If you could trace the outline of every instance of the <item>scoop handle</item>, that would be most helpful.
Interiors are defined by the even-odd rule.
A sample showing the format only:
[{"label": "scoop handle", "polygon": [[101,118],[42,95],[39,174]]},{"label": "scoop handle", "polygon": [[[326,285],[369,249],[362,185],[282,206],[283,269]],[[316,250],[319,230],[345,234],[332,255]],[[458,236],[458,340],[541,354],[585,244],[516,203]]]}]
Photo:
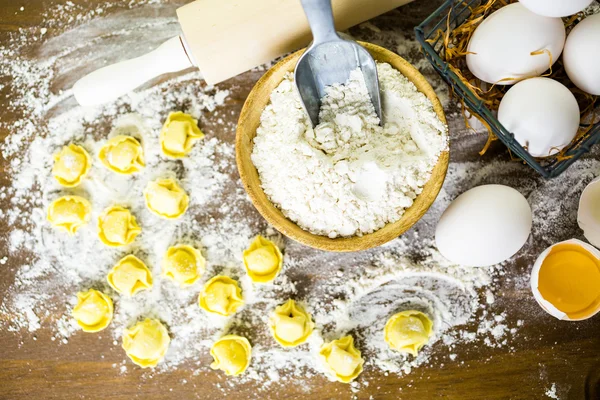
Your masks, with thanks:
[{"label": "scoop handle", "polygon": [[142,85],[146,82],[162,74],[180,71],[193,66],[185,50],[182,38],[178,36],[168,40],[151,52],[141,56],[102,68],[91,73],[78,80],[73,87],[73,93],[80,106],[92,106],[112,101]]},{"label": "scoop handle", "polygon": [[301,0],[302,5],[311,29],[313,36],[313,45],[339,39],[335,29],[333,14],[330,0]]}]

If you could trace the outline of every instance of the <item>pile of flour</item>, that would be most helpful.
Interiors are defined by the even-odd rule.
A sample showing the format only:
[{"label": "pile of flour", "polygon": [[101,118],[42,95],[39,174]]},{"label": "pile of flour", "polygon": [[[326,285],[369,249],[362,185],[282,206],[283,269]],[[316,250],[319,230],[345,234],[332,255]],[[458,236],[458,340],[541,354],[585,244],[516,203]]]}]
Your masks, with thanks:
[{"label": "pile of flour", "polygon": [[369,97],[364,77],[359,69],[352,72],[347,82],[326,88],[319,116],[320,124],[313,129],[295,88],[292,75],[288,73],[271,95],[270,102],[261,115],[261,122],[254,140],[252,160],[258,171],[263,189],[272,202],[289,218],[308,231],[333,238],[367,234],[382,228],[385,224],[397,221],[420,193],[438,159],[440,153],[447,148],[447,127],[437,116],[430,101],[403,75],[386,63],[378,63],[384,123],[382,127]]}]

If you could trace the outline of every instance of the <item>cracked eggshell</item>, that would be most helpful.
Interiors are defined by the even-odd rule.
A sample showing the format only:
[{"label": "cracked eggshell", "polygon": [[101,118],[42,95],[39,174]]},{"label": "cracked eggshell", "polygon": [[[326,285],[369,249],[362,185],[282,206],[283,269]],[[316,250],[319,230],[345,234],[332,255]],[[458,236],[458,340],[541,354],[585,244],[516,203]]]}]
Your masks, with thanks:
[{"label": "cracked eggshell", "polygon": [[579,227],[583,230],[585,238],[593,245],[600,248],[600,177],[598,177],[588,184],[588,185],[584,190],[580,198],[577,218]]},{"label": "cracked eggshell", "polygon": [[553,304],[543,298],[538,288],[539,284],[539,274],[541,266],[548,255],[554,247],[563,244],[574,244],[582,247],[598,259],[600,259],[600,251],[592,246],[586,243],[576,239],[572,239],[557,243],[549,247],[540,254],[535,263],[532,270],[530,280],[532,293],[538,304],[548,313],[559,320],[572,321],[576,321],[588,319],[600,311],[600,309],[588,316],[581,318],[572,319],[565,313],[556,308]]}]

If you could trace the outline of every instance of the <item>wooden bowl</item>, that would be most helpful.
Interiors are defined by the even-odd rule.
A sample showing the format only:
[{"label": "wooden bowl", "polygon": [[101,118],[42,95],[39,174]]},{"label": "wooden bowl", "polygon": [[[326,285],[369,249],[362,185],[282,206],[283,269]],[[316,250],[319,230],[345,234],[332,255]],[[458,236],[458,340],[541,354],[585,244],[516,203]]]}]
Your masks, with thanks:
[{"label": "wooden bowl", "polygon": [[[280,61],[265,74],[256,84],[248,96],[242,109],[238,123],[236,138],[236,156],[239,173],[245,189],[256,208],[267,221],[283,234],[305,245],[322,250],[343,252],[364,250],[381,245],[397,237],[406,231],[422,217],[437,197],[445,178],[450,154],[446,151],[441,154],[429,180],[425,185],[421,194],[417,196],[412,206],[406,209],[401,219],[370,234],[345,238],[332,238],[313,234],[304,230],[283,215],[281,211],[272,204],[261,187],[258,173],[251,160],[253,141],[260,122],[260,117],[269,100],[271,92],[278,86],[287,72],[292,72],[300,56],[304,50],[300,50]],[[432,103],[435,111],[441,120],[446,124],[446,118],[439,100],[431,86],[415,67],[396,54],[376,45],[360,42],[371,54],[376,61],[388,63],[414,83],[418,90],[427,96]]]}]

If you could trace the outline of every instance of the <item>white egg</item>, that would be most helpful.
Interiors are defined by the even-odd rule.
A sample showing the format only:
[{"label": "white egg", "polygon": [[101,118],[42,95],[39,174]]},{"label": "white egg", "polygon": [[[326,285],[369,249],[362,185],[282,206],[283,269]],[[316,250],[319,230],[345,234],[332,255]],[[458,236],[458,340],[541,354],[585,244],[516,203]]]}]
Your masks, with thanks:
[{"label": "white egg", "polygon": [[485,82],[503,85],[512,84],[523,79],[540,75],[550,67],[550,57],[546,50],[551,54],[552,64],[558,59],[562,51],[566,36],[564,24],[560,18],[548,18],[533,13],[519,3],[514,3],[500,9],[489,16],[477,27],[468,45],[468,53],[466,59],[469,70],[477,77]]},{"label": "white egg", "polygon": [[575,14],[587,7],[594,0],[519,0],[521,4],[522,4],[531,11],[539,15],[550,17],[563,17]]},{"label": "white egg", "polygon": [[525,243],[530,233],[532,224],[532,216],[530,207],[525,197],[516,190],[507,186],[499,185],[483,185],[469,190],[456,198],[445,211],[441,217],[436,228],[435,238],[438,249],[442,255],[451,261],[461,265],[470,266],[487,266],[499,263],[508,259],[518,252]]},{"label": "white egg", "polygon": [[548,78],[533,78],[519,82],[509,89],[500,102],[498,113],[498,119],[507,130],[513,133],[516,140],[534,157],[544,157],[557,153],[571,142],[579,129],[580,115],[579,107],[573,94],[563,84]]},{"label": "white egg", "polygon": [[579,227],[584,231],[584,235],[589,242],[600,249],[600,176],[591,182],[584,190],[580,198],[577,218]]},{"label": "white egg", "polygon": [[600,14],[596,14],[588,17],[575,26],[568,36],[565,46],[563,57],[563,61],[567,74],[573,83],[583,91],[593,95],[600,95]]}]

